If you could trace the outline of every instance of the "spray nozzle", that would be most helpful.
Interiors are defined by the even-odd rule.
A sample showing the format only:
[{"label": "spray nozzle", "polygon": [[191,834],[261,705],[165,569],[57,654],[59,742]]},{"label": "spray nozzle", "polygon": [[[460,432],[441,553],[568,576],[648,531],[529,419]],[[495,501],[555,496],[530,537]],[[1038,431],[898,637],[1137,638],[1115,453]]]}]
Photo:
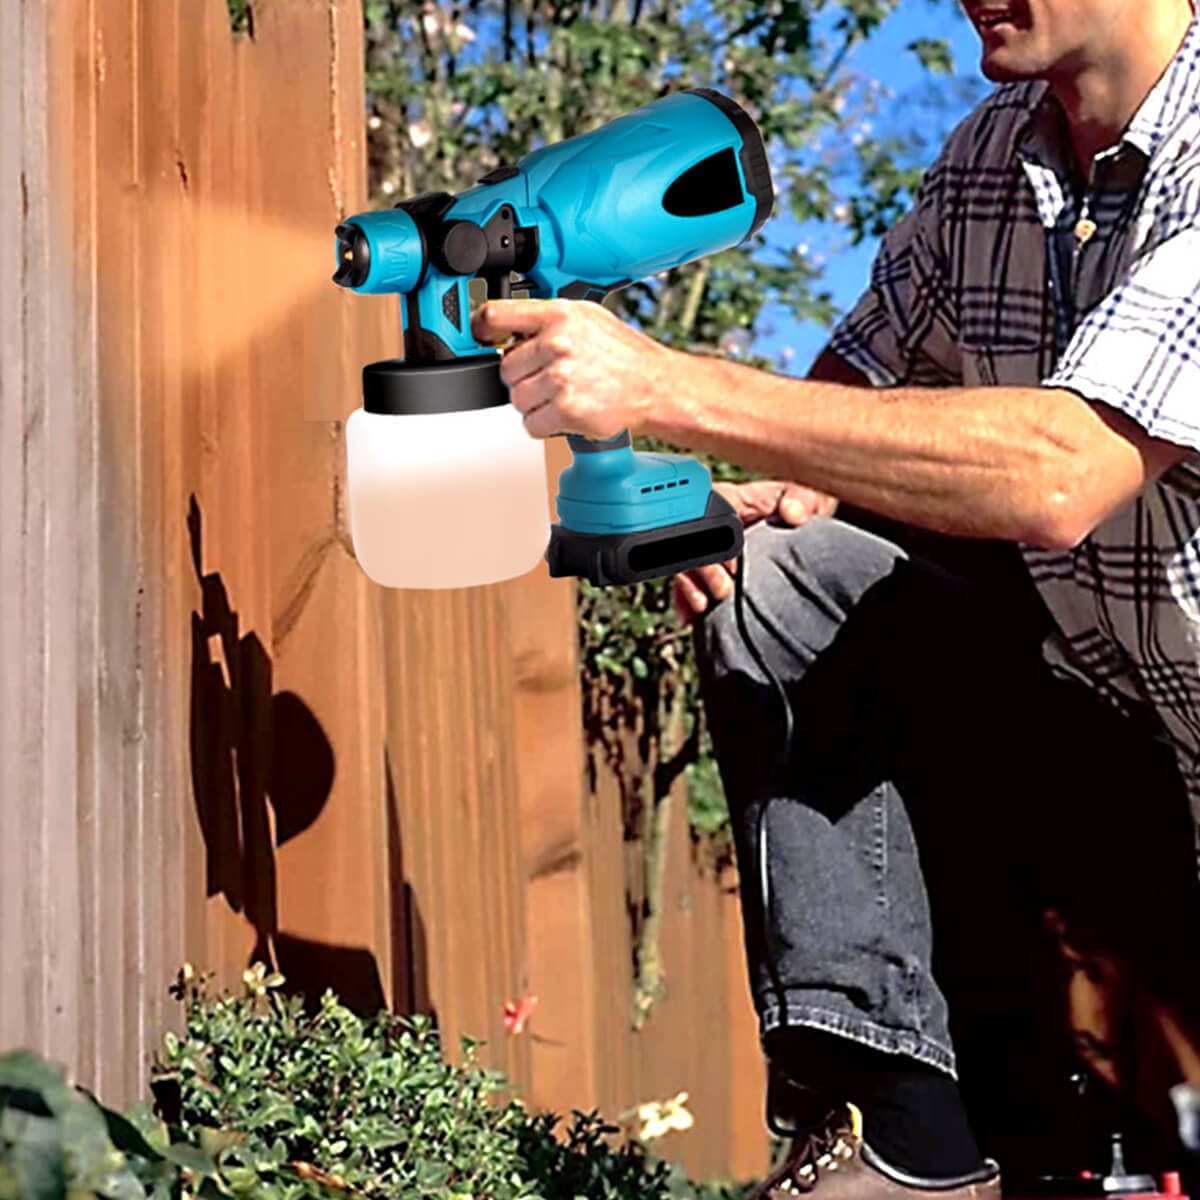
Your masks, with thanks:
[{"label": "spray nozzle", "polygon": [[332,278],[339,286],[352,288],[362,286],[366,281],[370,272],[371,262],[370,246],[366,236],[360,227],[354,224],[347,223],[338,225],[336,229],[338,269]]}]

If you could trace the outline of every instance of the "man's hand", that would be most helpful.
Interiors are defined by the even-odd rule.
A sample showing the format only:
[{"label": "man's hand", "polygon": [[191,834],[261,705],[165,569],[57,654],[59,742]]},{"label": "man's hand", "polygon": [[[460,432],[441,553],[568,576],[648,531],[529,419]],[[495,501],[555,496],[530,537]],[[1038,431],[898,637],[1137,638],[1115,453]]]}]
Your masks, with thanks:
[{"label": "man's hand", "polygon": [[626,428],[635,429],[670,384],[676,352],[630,326],[601,305],[589,300],[486,300],[471,317],[471,332],[478,341],[496,346],[515,334],[519,340],[504,350],[499,370],[514,406],[523,414],[525,427],[530,436],[542,439],[558,433],[575,433],[598,439],[612,438]]},{"label": "man's hand", "polygon": [[[832,515],[837,506],[836,499],[797,484],[774,480],[738,484],[715,483],[712,488],[730,501],[745,527],[773,516],[792,526],[800,526],[816,515]],[[686,623],[708,607],[709,598],[722,599],[732,590],[736,559],[674,575],[674,599],[677,611]]]}]

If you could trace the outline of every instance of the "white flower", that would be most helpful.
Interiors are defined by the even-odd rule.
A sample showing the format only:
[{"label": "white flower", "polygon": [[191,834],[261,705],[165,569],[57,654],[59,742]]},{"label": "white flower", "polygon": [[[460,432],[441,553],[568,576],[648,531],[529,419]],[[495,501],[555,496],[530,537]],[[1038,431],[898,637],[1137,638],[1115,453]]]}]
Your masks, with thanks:
[{"label": "white flower", "polygon": [[459,39],[466,42],[470,42],[475,40],[476,35],[473,29],[464,23],[460,23],[454,27],[454,35]]},{"label": "white flower", "polygon": [[368,128],[372,130],[377,130],[382,127],[382,119],[377,115],[373,115],[367,120]]},{"label": "white flower", "polygon": [[266,966],[262,962],[257,962],[242,972],[243,983],[249,993],[258,996],[264,996],[268,989],[277,988],[286,981],[280,972],[272,972],[268,975]]},{"label": "white flower", "polygon": [[658,1102],[650,1102],[640,1105],[637,1110],[637,1116],[642,1125],[638,1136],[641,1141],[655,1140],[673,1129],[684,1130],[692,1127],[694,1119],[685,1106],[688,1094],[685,1090],[669,1100]]},{"label": "white flower", "polygon": [[844,223],[848,221],[850,217],[850,209],[847,204],[841,203],[833,207],[832,214],[834,220],[840,223]]},{"label": "white flower", "polygon": [[426,34],[432,36],[436,35],[439,31],[441,23],[437,14],[431,11],[428,11],[423,14],[421,19],[424,30]]},{"label": "white flower", "polygon": [[432,141],[433,131],[428,121],[423,120],[409,124],[408,131],[409,137],[413,145],[419,149]]},{"label": "white flower", "polygon": [[394,182],[390,180],[385,180],[381,185],[381,189],[385,195],[390,195],[394,193],[396,189],[396,186]]}]

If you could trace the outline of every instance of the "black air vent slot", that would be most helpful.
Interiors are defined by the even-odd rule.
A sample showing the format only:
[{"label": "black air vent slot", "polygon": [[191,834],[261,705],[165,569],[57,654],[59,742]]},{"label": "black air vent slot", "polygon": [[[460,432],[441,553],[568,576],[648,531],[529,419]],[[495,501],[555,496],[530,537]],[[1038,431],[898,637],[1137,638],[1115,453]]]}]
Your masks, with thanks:
[{"label": "black air vent slot", "polygon": [[709,215],[739,205],[744,199],[734,149],[727,147],[692,166],[676,179],[667,190],[663,199],[663,207],[669,214],[685,217]]}]

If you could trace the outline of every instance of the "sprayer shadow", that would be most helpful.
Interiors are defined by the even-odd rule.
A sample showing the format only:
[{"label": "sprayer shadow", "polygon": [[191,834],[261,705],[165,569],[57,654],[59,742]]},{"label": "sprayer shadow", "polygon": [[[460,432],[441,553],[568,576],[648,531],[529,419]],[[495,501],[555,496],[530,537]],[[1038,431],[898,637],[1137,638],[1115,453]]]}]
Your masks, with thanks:
[{"label": "sprayer shadow", "polygon": [[[326,988],[333,988],[348,1007],[366,1015],[388,1006],[378,962],[371,950],[299,937],[280,928],[276,850],[312,827],[330,800],[337,762],[332,744],[310,707],[294,692],[273,690],[272,660],[256,632],[243,630],[221,574],[204,570],[202,514],[193,495],[187,517],[193,567],[201,589],[200,610],[191,615],[191,683],[189,737],[193,797],[206,854],[206,897],[220,896],[253,927],[256,937],[247,963],[261,962],[282,972],[286,990],[314,1004]],[[391,920],[393,947],[392,1005],[398,1012],[429,1012],[424,925],[411,887],[394,887]],[[388,792],[388,869],[392,880],[403,881],[402,847],[390,763],[385,763]],[[341,864],[329,862],[328,871],[345,869]]]}]

